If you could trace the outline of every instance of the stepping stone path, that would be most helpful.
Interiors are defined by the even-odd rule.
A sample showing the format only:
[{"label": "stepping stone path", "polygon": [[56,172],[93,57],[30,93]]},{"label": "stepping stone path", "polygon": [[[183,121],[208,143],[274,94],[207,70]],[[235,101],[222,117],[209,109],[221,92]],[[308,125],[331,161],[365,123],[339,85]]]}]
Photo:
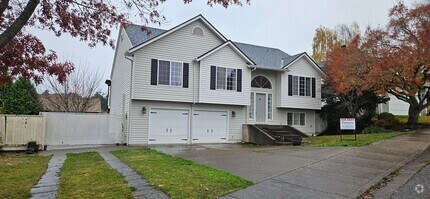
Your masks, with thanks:
[{"label": "stepping stone path", "polygon": [[101,155],[111,167],[115,169],[120,173],[121,173],[127,182],[129,186],[135,187],[135,191],[133,191],[134,198],[142,199],[147,198],[162,199],[169,198],[165,193],[159,190],[152,186],[144,179],[143,179],[141,175],[136,172],[126,164],[120,161],[118,158],[107,151],[102,151],[104,152],[100,152]]},{"label": "stepping stone path", "polygon": [[54,199],[56,196],[58,190],[59,184],[59,173],[63,165],[66,158],[66,154],[55,154],[51,159],[48,165],[48,167],[45,173],[35,186],[30,190],[31,196],[32,194],[31,199]]}]

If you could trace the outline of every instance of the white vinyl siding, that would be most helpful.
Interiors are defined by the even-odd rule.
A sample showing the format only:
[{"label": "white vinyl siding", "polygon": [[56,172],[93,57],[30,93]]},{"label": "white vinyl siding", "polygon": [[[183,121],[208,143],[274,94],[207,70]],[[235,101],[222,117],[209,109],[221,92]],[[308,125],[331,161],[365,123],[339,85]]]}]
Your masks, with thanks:
[{"label": "white vinyl siding", "polygon": [[[134,52],[133,91],[132,99],[134,99],[168,101],[185,102],[193,102],[193,96],[195,101],[197,100],[198,90],[198,79],[195,79],[200,71],[199,67],[194,64],[193,60],[204,53],[221,44],[223,41],[211,31],[202,22],[198,20],[144,47]],[[151,59],[177,61],[189,64],[189,87],[185,88],[178,86],[158,86],[150,85],[151,75]],[[192,35],[192,30],[197,26],[201,27],[205,33],[204,37]]]},{"label": "white vinyl siding", "polygon": [[115,53],[115,57],[112,70],[111,79],[112,82],[111,87],[111,92],[109,97],[111,101],[110,102],[110,114],[123,114],[128,112],[129,103],[130,97],[131,70],[131,61],[126,59],[123,55],[123,52],[132,47],[131,43],[129,40],[127,35],[123,29],[121,29],[117,44]]},{"label": "white vinyl siding", "polygon": [[[305,109],[320,110],[322,102],[321,101],[321,83],[322,75],[315,67],[311,65],[312,63],[304,57],[302,57],[290,66],[288,68],[289,72],[284,72],[281,76],[281,92],[280,107],[287,108]],[[293,75],[293,80],[292,84],[293,88],[293,96],[288,96],[288,75]],[[300,77],[304,77],[304,92],[303,96],[300,96],[299,89],[299,84],[300,78],[295,78],[295,76]],[[312,85],[311,77],[315,78],[315,94],[316,94],[315,98],[312,97]],[[306,88],[311,87],[311,92],[307,93]],[[310,85],[306,85],[309,80]]]},{"label": "white vinyl siding", "polygon": [[[227,45],[200,61],[200,68],[199,101],[201,103],[226,104],[237,105],[242,105],[246,106],[250,104],[249,96],[251,91],[250,80],[251,82],[251,70],[247,66],[246,62],[231,48],[231,46]],[[225,89],[217,89],[218,85],[215,90],[210,90],[210,70],[211,66],[217,66],[222,67],[227,66],[226,73],[227,73],[230,67],[230,77],[226,74]],[[237,91],[237,84],[233,84],[233,81],[237,82],[237,72],[238,68],[242,70],[242,91],[240,92]],[[216,79],[218,84],[216,85],[222,84],[224,81],[224,79]],[[229,85],[232,90],[228,90],[227,79],[232,83]]]}]

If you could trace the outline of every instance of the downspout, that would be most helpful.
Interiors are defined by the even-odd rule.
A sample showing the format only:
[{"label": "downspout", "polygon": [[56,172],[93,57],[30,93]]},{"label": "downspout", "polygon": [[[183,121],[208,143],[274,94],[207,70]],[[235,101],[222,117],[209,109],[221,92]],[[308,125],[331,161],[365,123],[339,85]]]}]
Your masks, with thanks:
[{"label": "downspout", "polygon": [[[191,111],[189,119],[190,121],[190,134],[188,138],[189,139],[188,144],[192,144],[193,138],[192,140],[193,134],[193,121],[194,111],[194,107],[196,103],[195,96],[196,98],[196,94],[195,81],[196,81],[195,74],[196,71],[195,68],[197,64],[197,60],[193,60],[192,62],[193,72],[191,75],[193,76],[193,101],[191,107]],[[200,68],[202,67],[199,67],[199,73],[198,77],[200,80]]]},{"label": "downspout", "polygon": [[127,138],[126,137],[127,143],[127,146],[130,142],[130,129],[131,123],[128,116],[130,115],[131,108],[132,102],[131,104],[132,94],[133,76],[133,72],[134,66],[133,68],[134,63],[134,59],[133,61],[134,56],[130,55],[129,51],[127,50],[125,54],[125,58],[131,61],[130,70],[130,85],[129,93],[130,91],[129,98],[129,103],[128,112],[126,115],[126,120],[128,124],[127,127],[127,134],[126,132]]}]

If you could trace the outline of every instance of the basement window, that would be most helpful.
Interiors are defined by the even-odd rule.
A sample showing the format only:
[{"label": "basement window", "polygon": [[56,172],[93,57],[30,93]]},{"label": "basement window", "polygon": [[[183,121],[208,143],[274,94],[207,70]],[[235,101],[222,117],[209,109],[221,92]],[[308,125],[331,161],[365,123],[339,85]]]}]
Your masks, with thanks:
[{"label": "basement window", "polygon": [[289,112],[287,114],[287,125],[294,126],[305,126],[306,115],[305,113]]}]

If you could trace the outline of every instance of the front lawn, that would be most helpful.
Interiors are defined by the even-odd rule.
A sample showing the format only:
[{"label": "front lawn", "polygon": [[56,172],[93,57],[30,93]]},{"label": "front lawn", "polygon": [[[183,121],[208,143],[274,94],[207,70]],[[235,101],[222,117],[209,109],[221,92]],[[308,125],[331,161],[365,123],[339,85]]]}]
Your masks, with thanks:
[{"label": "front lawn", "polygon": [[[419,118],[419,122],[417,123],[424,124],[430,124],[430,116],[420,116]],[[408,118],[408,116],[406,115],[397,115],[395,116],[399,121],[399,122],[404,124],[405,123],[407,122]]]},{"label": "front lawn", "polygon": [[357,134],[357,138],[356,142],[354,139],[354,135],[343,135],[342,138],[342,143],[340,140],[340,135],[324,136],[309,137],[305,138],[304,139],[305,142],[309,142],[311,146],[323,147],[340,146],[363,146],[368,145],[375,142],[406,134],[411,132],[390,132],[392,133],[388,133],[366,134]]},{"label": "front lawn", "polygon": [[60,184],[57,198],[133,198],[132,189],[127,186],[126,182],[123,178],[122,175],[112,168],[108,164],[97,152],[89,152],[87,153],[67,154],[67,158],[61,170],[60,177]]},{"label": "front lawn", "polygon": [[30,190],[38,181],[45,172],[48,163],[51,157],[44,157],[35,155],[31,155],[12,153],[6,153],[4,154],[0,153],[0,198],[6,198],[10,199],[17,198],[26,198],[30,197]]},{"label": "front lawn", "polygon": [[184,159],[171,156],[157,151],[146,149],[140,150],[125,150],[113,151],[112,153],[122,161],[129,165],[151,183],[166,193],[172,198],[215,198],[248,186],[252,185],[252,182],[232,174]]}]

